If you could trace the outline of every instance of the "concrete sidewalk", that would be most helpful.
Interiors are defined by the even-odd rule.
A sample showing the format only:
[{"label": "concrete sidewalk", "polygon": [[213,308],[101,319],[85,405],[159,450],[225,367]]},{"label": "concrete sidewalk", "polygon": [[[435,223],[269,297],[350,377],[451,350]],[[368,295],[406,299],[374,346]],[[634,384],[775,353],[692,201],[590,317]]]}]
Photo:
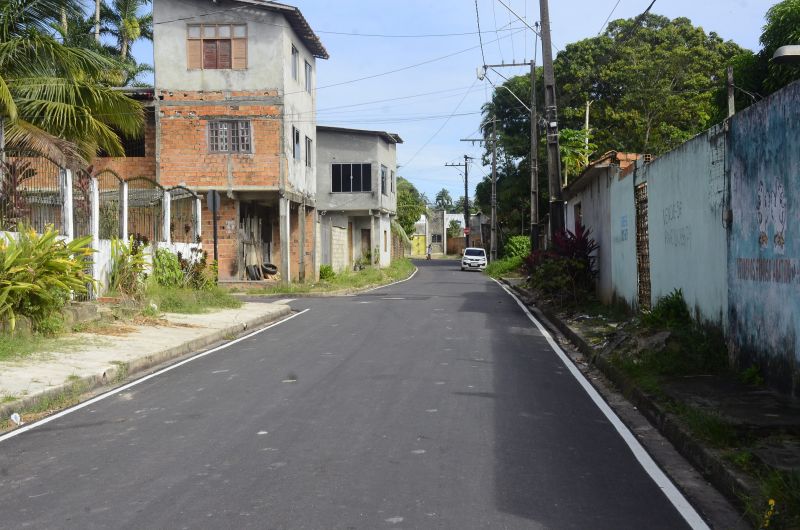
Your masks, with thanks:
[{"label": "concrete sidewalk", "polygon": [[161,323],[154,325],[121,324],[113,334],[77,333],[72,335],[82,344],[77,347],[66,347],[62,350],[39,354],[17,361],[0,362],[0,397],[4,402],[0,407],[0,420],[7,418],[14,412],[21,412],[45,396],[63,392],[81,380],[91,389],[111,383],[164,362],[204,348],[222,340],[229,339],[243,332],[279,319],[292,313],[289,305],[272,303],[245,303],[239,308],[194,315],[180,314],[163,314]]}]

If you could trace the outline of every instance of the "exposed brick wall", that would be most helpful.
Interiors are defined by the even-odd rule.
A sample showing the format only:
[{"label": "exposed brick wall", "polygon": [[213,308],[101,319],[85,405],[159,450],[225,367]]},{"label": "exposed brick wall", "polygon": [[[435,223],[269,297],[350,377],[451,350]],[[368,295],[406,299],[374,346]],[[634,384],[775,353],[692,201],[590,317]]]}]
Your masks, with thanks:
[{"label": "exposed brick wall", "polygon": [[[221,198],[220,207],[218,214],[218,245],[219,277],[224,280],[237,278],[238,228],[238,215],[237,202],[228,198],[223,194]],[[203,249],[207,251],[209,261],[213,260],[213,218],[206,201],[203,201],[202,218],[202,239]]]},{"label": "exposed brick wall", "polygon": [[96,157],[92,160],[93,170],[94,173],[107,169],[115,171],[119,176],[125,180],[138,176],[142,176],[154,179],[156,178],[156,135],[154,109],[150,108],[145,108],[145,127],[144,131],[145,149],[145,157]]},{"label": "exposed brick wall", "polygon": [[291,280],[295,281],[299,280],[299,266],[300,238],[299,215],[299,209],[296,203],[291,203],[290,214],[290,235],[289,239],[290,251],[290,262]]},{"label": "exposed brick wall", "polygon": [[[159,163],[160,181],[165,186],[184,184],[189,187],[220,188],[243,186],[279,186],[281,143],[281,110],[272,100],[275,91],[241,92],[173,92],[162,91],[158,96],[163,96],[160,106],[161,150]],[[208,122],[217,119],[250,119],[251,128],[252,154],[213,154],[209,152],[208,137]]]},{"label": "exposed brick wall", "polygon": [[306,208],[305,233],[305,246],[304,250],[305,276],[306,281],[316,281],[318,278],[318,270],[314,270],[313,252],[316,241],[316,223],[314,223],[314,208]]}]

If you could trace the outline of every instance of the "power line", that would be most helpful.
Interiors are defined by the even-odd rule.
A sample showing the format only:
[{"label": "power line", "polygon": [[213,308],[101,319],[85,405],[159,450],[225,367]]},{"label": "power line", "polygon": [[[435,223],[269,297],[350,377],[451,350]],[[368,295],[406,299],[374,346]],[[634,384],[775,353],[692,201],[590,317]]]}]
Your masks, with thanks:
[{"label": "power line", "polygon": [[477,23],[478,33],[481,53],[483,64],[486,64],[486,62],[483,45],[480,24],[480,20],[478,4],[478,0],[475,0],[475,4]]},{"label": "power line", "polygon": [[617,8],[621,1],[622,0],[617,0],[617,1],[598,32],[598,36],[600,35],[608,22]]},{"label": "power line", "polygon": [[414,154],[408,161],[403,164],[404,167],[408,167],[413,161],[424,149],[441,131],[447,124],[456,114],[458,110],[463,103],[475,83],[477,83],[477,77],[473,82],[473,83],[456,106],[450,116],[445,121],[418,150]]}]

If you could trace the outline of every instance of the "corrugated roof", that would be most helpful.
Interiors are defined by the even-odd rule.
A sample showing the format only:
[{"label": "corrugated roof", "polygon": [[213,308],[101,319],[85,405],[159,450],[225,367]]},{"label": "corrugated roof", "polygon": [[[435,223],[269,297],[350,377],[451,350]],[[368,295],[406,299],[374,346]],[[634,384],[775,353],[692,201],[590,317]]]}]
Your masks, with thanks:
[{"label": "corrugated roof", "polygon": [[282,13],[287,19],[291,26],[311,52],[314,57],[325,59],[329,59],[329,55],[318,36],[314,32],[310,25],[299,9],[296,7],[266,0],[236,0],[236,1],[253,5],[263,9]]},{"label": "corrugated roof", "polygon": [[381,131],[358,129],[347,128],[331,126],[327,126],[317,125],[317,131],[338,132],[356,134],[376,135],[380,137],[388,143],[393,144],[403,143],[403,141],[398,134]]}]

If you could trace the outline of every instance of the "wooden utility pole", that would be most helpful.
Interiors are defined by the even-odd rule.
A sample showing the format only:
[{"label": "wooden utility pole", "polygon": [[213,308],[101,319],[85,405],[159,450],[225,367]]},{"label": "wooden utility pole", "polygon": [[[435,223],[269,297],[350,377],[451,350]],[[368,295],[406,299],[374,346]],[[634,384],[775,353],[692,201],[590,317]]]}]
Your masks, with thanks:
[{"label": "wooden utility pole", "polygon": [[556,91],[553,64],[548,0],[540,0],[540,12],[544,82],[545,111],[548,158],[548,176],[550,196],[550,237],[564,229],[565,224],[561,182],[561,165],[559,143],[559,135],[556,100]]},{"label": "wooden utility pole", "polygon": [[[464,185],[465,187],[464,204],[465,232],[465,248],[470,247],[470,230],[469,204],[468,181],[468,162],[471,158],[467,155],[464,155],[464,164],[454,164],[448,163],[444,165],[447,167],[464,167]],[[448,227],[444,227],[445,231]]]}]

